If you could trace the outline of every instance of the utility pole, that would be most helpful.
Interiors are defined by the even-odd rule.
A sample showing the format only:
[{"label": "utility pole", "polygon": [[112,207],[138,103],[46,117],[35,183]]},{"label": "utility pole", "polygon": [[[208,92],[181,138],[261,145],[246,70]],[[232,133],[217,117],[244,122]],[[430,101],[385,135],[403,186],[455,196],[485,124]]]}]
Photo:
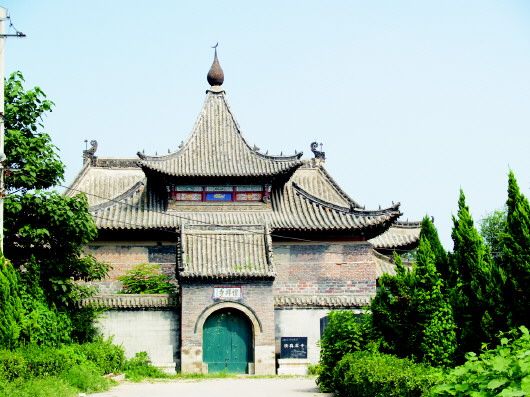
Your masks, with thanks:
[{"label": "utility pole", "polygon": [[4,57],[6,40],[5,33],[6,9],[0,6],[0,81],[1,79],[0,100],[1,103],[0,108],[0,165],[2,169],[0,171],[0,252],[3,256],[4,246],[4,199],[5,195],[4,178],[4,170],[6,157],[4,151],[4,103],[5,99],[4,92]]},{"label": "utility pole", "polygon": [[3,254],[4,230],[4,199],[6,195],[4,183],[4,175],[6,160],[6,156],[4,152],[4,105],[5,98],[4,93],[4,59],[6,39],[9,37],[25,37],[24,33],[18,32],[15,34],[6,34],[5,30],[6,20],[9,19],[9,15],[6,9],[0,6],[0,81],[0,131],[0,253]]}]

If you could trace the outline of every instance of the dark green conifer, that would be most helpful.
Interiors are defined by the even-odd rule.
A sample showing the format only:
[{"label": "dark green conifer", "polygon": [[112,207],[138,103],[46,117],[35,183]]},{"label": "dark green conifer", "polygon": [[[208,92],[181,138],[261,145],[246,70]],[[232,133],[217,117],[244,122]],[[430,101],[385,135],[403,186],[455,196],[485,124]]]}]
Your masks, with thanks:
[{"label": "dark green conifer", "polygon": [[528,200],[520,191],[514,175],[510,170],[508,184],[507,217],[507,230],[504,236],[504,253],[502,261],[504,265],[506,273],[506,307],[510,310],[509,322],[511,327],[523,325],[530,326],[530,263],[530,208]]},{"label": "dark green conifer", "polygon": [[440,274],[445,283],[448,279],[449,275],[449,270],[448,257],[447,252],[441,243],[438,234],[438,232],[431,219],[427,216],[425,216],[422,221],[420,235],[420,240],[423,238],[429,241],[431,249],[434,255],[434,262],[437,270]]},{"label": "dark green conifer", "polygon": [[421,361],[436,365],[450,365],[453,361],[456,345],[455,325],[452,308],[449,304],[444,293],[445,288],[441,277],[435,266],[436,257],[428,240],[425,236],[420,239],[415,270],[415,288],[412,302],[417,311],[418,322],[417,326],[420,331],[415,342],[418,357]]},{"label": "dark green conifer", "polygon": [[452,283],[449,287],[450,301],[453,308],[458,331],[459,348],[461,357],[468,351],[477,351],[481,348],[481,344],[491,341],[498,329],[502,328],[500,308],[501,303],[500,294],[503,279],[500,269],[495,265],[487,248],[474,225],[463,191],[460,191],[457,217],[453,217],[454,226],[452,232],[454,247],[450,271]]},{"label": "dark green conifer", "polygon": [[11,263],[0,254],[0,334],[0,348],[13,348],[17,346],[21,330],[21,320],[24,313],[22,303],[20,297],[20,282],[17,271],[13,267]]},{"label": "dark green conifer", "polygon": [[371,304],[372,318],[373,327],[380,339],[380,348],[383,353],[395,354],[400,357],[409,357],[416,348],[415,336],[418,331],[416,312],[411,304],[414,287],[415,277],[413,273],[409,269],[405,268],[399,255],[394,252],[394,260],[396,267],[396,275],[384,274],[378,281],[378,291]]}]

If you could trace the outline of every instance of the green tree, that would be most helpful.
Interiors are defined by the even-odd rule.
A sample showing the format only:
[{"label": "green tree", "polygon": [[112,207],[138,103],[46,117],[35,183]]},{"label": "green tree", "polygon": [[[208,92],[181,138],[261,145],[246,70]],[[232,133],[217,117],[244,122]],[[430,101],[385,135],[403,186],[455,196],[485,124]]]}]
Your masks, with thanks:
[{"label": "green tree", "polygon": [[123,292],[129,294],[166,294],[175,292],[175,285],[171,283],[169,277],[161,273],[161,266],[156,264],[144,264],[134,266],[131,270],[127,271],[123,276],[118,277],[118,280],[123,283]]},{"label": "green tree", "polygon": [[[37,86],[32,90],[24,90],[23,85],[24,80],[21,72],[14,72],[5,82],[5,118],[6,135],[5,140],[6,166],[15,171],[6,176],[6,184],[9,194],[5,200],[5,232],[4,253],[11,261],[14,267],[22,272],[28,280],[34,280],[33,288],[26,288],[25,302],[31,312],[31,299],[41,302],[44,296],[47,303],[41,311],[42,316],[46,310],[54,311],[59,322],[63,312],[68,314],[75,330],[76,324],[85,324],[78,338],[92,331],[90,318],[94,315],[93,309],[75,309],[75,301],[89,291],[74,281],[79,280],[91,281],[105,275],[107,267],[84,255],[81,246],[96,238],[97,230],[89,213],[86,197],[81,195],[71,198],[52,192],[45,193],[40,191],[54,186],[63,180],[64,166],[57,154],[57,149],[52,143],[49,135],[41,131],[43,117],[54,105]],[[68,327],[67,321],[62,321],[64,326]],[[34,323],[44,323],[40,319]]]},{"label": "green tree", "polygon": [[452,237],[454,244],[451,267],[451,277],[452,282],[449,286],[450,301],[454,311],[455,319],[457,325],[460,354],[461,359],[467,351],[479,351],[482,343],[490,342],[497,331],[503,327],[502,320],[502,304],[501,293],[504,281],[503,274],[498,266],[493,262],[490,253],[474,225],[469,209],[465,201],[465,195],[461,189],[458,204],[458,212],[457,217],[453,217],[453,224]]},{"label": "green tree", "polygon": [[[444,293],[445,289],[442,279],[435,266],[435,256],[425,233],[420,240],[413,269],[409,271],[403,267],[399,256],[395,253],[396,275],[383,275],[379,281],[379,289],[371,305],[374,333],[380,336],[380,351],[387,353],[394,354],[402,358],[409,357],[422,362],[426,362],[436,365],[447,365],[452,363],[456,346],[455,326],[452,310]],[[431,236],[437,236],[436,229],[431,225]]]},{"label": "green tree", "polygon": [[84,256],[82,246],[97,237],[97,230],[89,213],[86,198],[82,195],[66,197],[54,192],[8,196],[5,203],[5,220],[6,224],[5,253],[19,268],[23,267],[33,275],[45,293],[48,300],[61,307],[71,305],[85,292],[75,280],[91,281],[105,276],[106,266],[96,262],[93,258]]},{"label": "green tree", "polygon": [[447,252],[441,243],[438,234],[438,232],[432,220],[427,215],[422,219],[420,235],[420,241],[422,238],[429,241],[431,249],[434,255],[434,261],[436,269],[441,276],[444,281],[448,280],[449,276],[449,261]]},{"label": "green tree", "polygon": [[497,264],[502,262],[504,246],[504,236],[507,231],[507,209],[506,207],[502,210],[497,210],[483,217],[479,223],[481,236],[483,237],[484,241],[489,248],[493,258]]},{"label": "green tree", "polygon": [[503,262],[507,273],[506,286],[506,306],[510,309],[511,313],[509,321],[512,327],[520,325],[529,325],[530,321],[530,294],[529,290],[530,286],[530,208],[528,200],[520,191],[514,175],[510,170],[508,184],[507,215],[507,225],[506,232],[503,239],[504,246],[503,255]]},{"label": "green tree", "polygon": [[[416,283],[412,301],[412,305],[417,311],[418,324],[416,325],[419,329],[418,340],[412,341],[416,347],[419,360],[435,365],[450,365],[453,361],[456,348],[456,342],[455,325],[452,308],[447,301],[443,281],[435,266],[435,255],[427,238],[424,237],[420,239],[415,270]],[[409,323],[409,327],[414,325]]]},{"label": "green tree", "polygon": [[378,281],[378,289],[371,305],[373,327],[380,340],[380,350],[385,353],[394,354],[400,357],[406,357],[418,351],[416,345],[418,330],[417,324],[418,320],[417,311],[413,303],[413,298],[416,281],[415,274],[404,267],[398,254],[394,252],[394,262],[396,266],[396,275],[383,274]]},{"label": "green tree", "polygon": [[12,348],[17,346],[20,334],[23,315],[23,310],[19,292],[20,286],[19,278],[17,273],[9,261],[7,261],[0,253],[0,348]]},{"label": "green tree", "polygon": [[5,129],[5,152],[7,156],[5,167],[19,171],[11,174],[5,180],[5,186],[9,191],[20,190],[24,192],[30,190],[48,188],[57,184],[62,181],[65,168],[57,153],[57,149],[52,143],[49,135],[38,130],[43,127],[42,122],[43,117],[47,112],[51,112],[54,103],[46,99],[44,92],[38,86],[31,90],[24,90],[23,85],[24,79],[21,72],[14,72],[5,81],[5,113],[4,117]]}]

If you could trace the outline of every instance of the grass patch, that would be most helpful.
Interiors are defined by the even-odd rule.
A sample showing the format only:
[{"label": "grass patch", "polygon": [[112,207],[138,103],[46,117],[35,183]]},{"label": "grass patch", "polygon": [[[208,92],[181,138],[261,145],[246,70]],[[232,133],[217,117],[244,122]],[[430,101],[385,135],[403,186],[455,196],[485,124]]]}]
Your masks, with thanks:
[{"label": "grass patch", "polygon": [[181,373],[179,372],[176,376],[177,379],[194,379],[199,380],[206,379],[229,378],[237,378],[239,374],[233,374],[225,372],[214,373],[210,374],[188,373]]},{"label": "grass patch", "polygon": [[55,397],[59,396],[66,397],[73,397],[78,395],[79,391],[80,390],[70,385],[64,380],[58,377],[52,376],[54,377],[36,378],[30,380],[18,379],[15,381],[7,383],[0,390],[0,397]]}]

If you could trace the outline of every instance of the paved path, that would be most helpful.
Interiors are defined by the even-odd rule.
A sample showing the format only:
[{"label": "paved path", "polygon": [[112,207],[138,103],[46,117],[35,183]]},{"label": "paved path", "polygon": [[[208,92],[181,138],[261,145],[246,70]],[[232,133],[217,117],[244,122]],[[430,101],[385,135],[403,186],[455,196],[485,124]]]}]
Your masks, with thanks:
[{"label": "paved path", "polygon": [[113,388],[108,392],[92,394],[89,396],[100,397],[204,397],[305,397],[331,397],[333,394],[320,393],[314,378],[284,378],[280,377],[270,378],[250,378],[233,378],[190,380],[175,380],[135,383],[126,382]]}]

